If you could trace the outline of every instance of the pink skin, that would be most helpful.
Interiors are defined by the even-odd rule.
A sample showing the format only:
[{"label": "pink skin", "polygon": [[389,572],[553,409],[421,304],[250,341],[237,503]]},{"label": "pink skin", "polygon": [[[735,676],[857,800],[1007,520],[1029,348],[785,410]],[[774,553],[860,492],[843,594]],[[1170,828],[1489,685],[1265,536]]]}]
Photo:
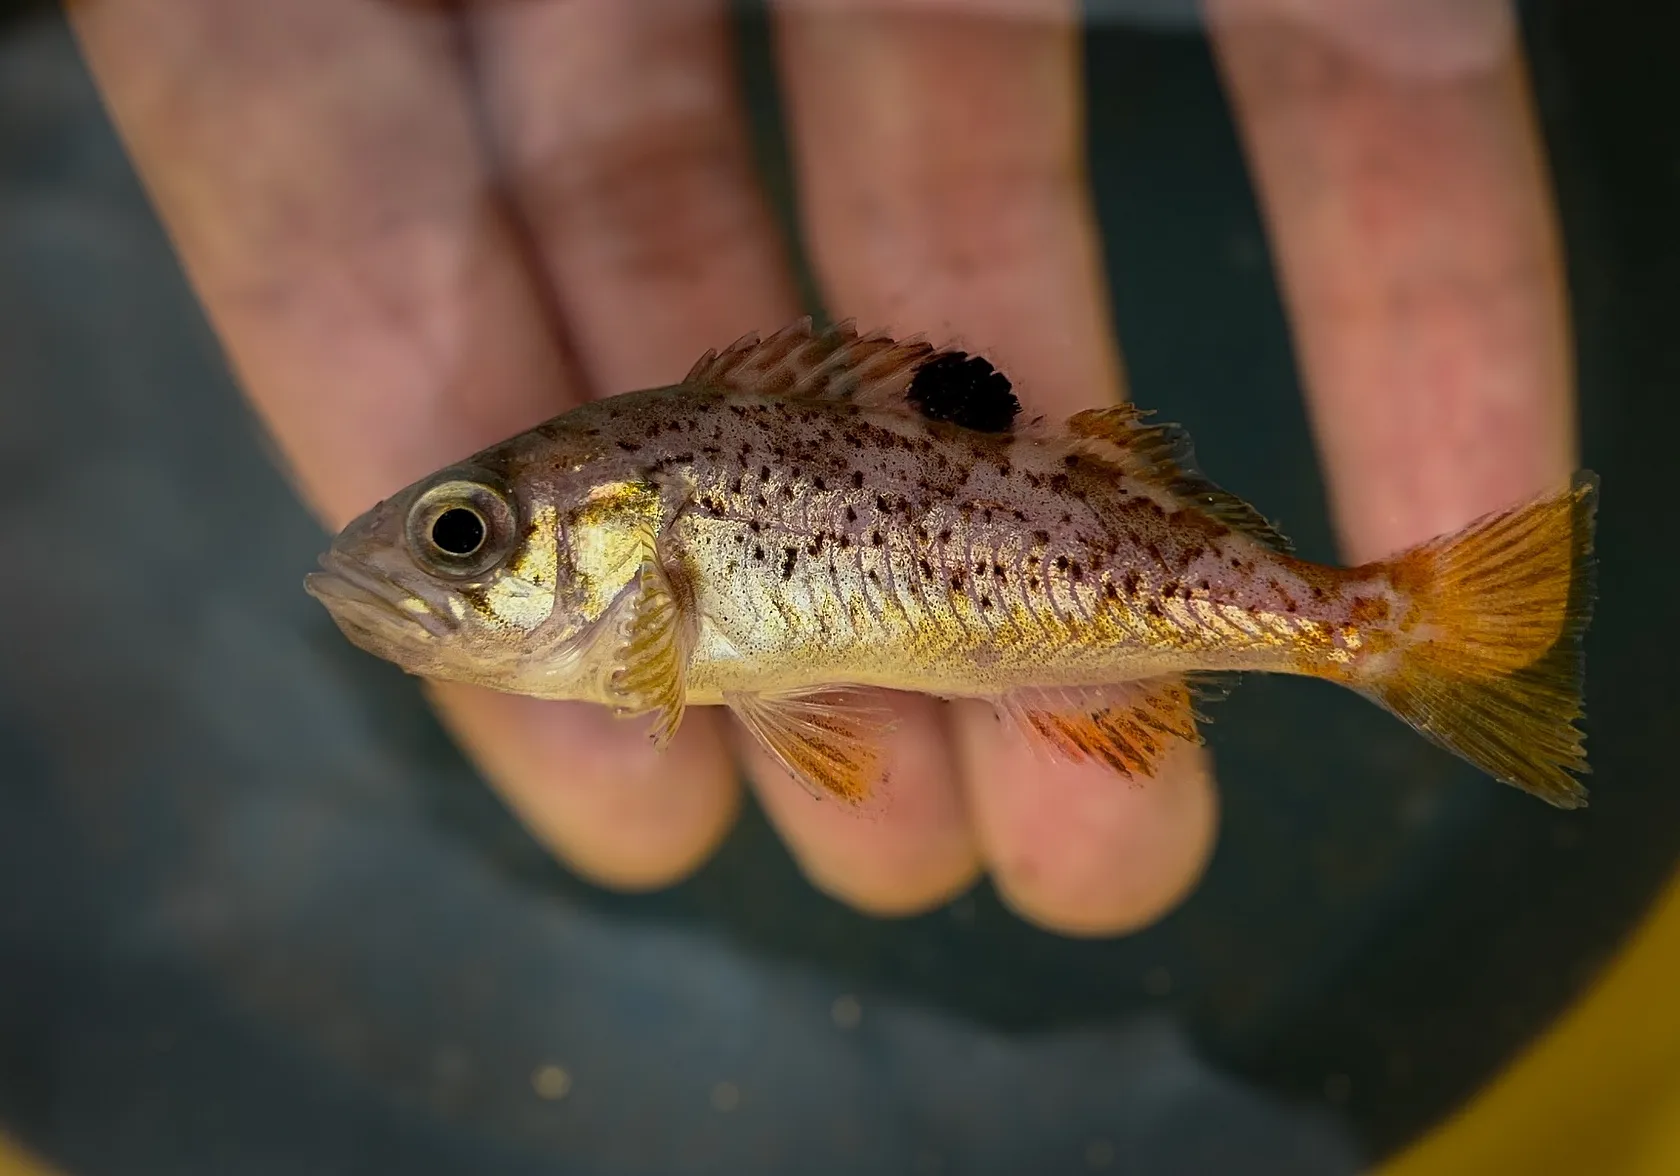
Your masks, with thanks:
[{"label": "pink skin", "polygon": [[[592,395],[672,381],[706,348],[795,317],[794,286],[753,172],[727,57],[722,0],[538,0],[470,6],[464,18],[430,5],[355,0],[83,0],[70,11],[106,97],[244,385],[322,518],[339,525],[391,490]],[[1218,51],[1272,230],[1342,537],[1354,559],[1378,555],[1560,482],[1573,463],[1565,321],[1548,197],[1504,5],[1471,0],[1422,9],[1412,0],[1230,0],[1210,5]],[[786,6],[775,17],[808,238],[832,309],[876,325],[980,341],[1030,394],[1029,411],[1063,416],[1123,392],[1082,170],[1076,31],[1061,0],[1008,0],[1036,20],[967,18],[1004,0],[831,0]],[[1191,888],[1212,843],[1216,806],[1206,759],[1188,754],[1149,789],[1116,788],[1106,771],[1046,767],[982,710],[913,704],[895,738],[896,805],[873,822],[850,819],[754,760],[753,785],[815,882],[866,909],[901,913],[937,904],[987,869],[1023,915],[1065,932],[1106,934],[1152,921]],[[728,729],[704,715],[685,723],[671,760],[598,711],[438,687],[440,713],[539,836],[584,873],[618,886],[660,885],[695,867],[732,823],[737,797]],[[462,44],[484,89],[482,109],[468,92]]]}]

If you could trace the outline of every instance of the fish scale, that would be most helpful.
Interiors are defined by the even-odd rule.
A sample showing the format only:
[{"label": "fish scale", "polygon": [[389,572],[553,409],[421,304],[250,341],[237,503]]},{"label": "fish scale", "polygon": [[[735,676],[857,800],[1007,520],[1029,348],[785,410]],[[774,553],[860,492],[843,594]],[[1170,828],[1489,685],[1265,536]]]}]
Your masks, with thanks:
[{"label": "fish scale", "polygon": [[[712,671],[705,649],[692,684],[697,690],[737,688],[750,675],[780,680],[817,655],[859,672],[890,659],[893,684],[953,696],[1020,687],[1047,664],[1093,663],[1092,681],[1107,680],[1116,651],[1160,660],[1164,644],[1192,650],[1219,644],[1227,658],[1275,653],[1277,632],[1297,628],[1276,612],[1262,611],[1256,624],[1234,629],[1217,611],[1183,609],[1184,597],[1232,608],[1254,594],[1240,570],[1260,558],[1259,545],[1231,532],[1212,540],[1203,554],[1176,532],[1144,483],[1063,470],[1063,457],[1010,436],[990,437],[935,423],[914,435],[899,421],[843,402],[801,414],[800,427],[826,426],[844,448],[829,453],[805,447],[771,411],[776,401],[739,394],[721,397],[727,426],[718,458],[685,452],[680,436],[651,441],[648,466],[672,471],[693,485],[695,505],[678,523],[673,551],[710,553],[720,546],[710,531],[724,531],[739,550],[707,577],[699,611],[725,620],[761,617],[766,607],[784,617],[773,643],[724,623],[722,637],[775,648],[749,667],[728,656]],[[1310,591],[1296,572],[1275,568],[1304,597]],[[1343,601],[1326,597],[1322,624],[1334,621]],[[1067,640],[1075,629],[1089,636],[1082,644]]]},{"label": "fish scale", "polygon": [[884,773],[885,689],[987,700],[1055,754],[1098,760],[1124,776],[1147,777],[1176,744],[1197,741],[1192,686],[1213,672],[1248,670],[1317,676],[1357,691],[1487,772],[1566,808],[1582,805],[1581,650],[1593,594],[1592,528],[1597,479],[1583,471],[1566,487],[1369,566],[1347,569],[1301,561],[1260,513],[1195,472],[1186,438],[1127,405],[1084,411],[1063,422],[1023,422],[1009,380],[979,356],[841,326],[819,331],[806,322],[705,355],[681,383],[585,405],[405,488],[345,528],[308,584],[353,642],[420,675],[542,697],[597,702],[625,715],[652,715],[655,740],[667,741],[689,705],[725,705],[809,789],[858,802]]}]

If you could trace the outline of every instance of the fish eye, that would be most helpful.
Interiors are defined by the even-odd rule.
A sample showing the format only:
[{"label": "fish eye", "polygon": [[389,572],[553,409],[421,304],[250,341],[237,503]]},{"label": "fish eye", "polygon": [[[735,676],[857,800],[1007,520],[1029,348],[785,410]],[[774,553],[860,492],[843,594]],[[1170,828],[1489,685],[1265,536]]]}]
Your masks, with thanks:
[{"label": "fish eye", "polygon": [[431,543],[440,550],[456,557],[468,557],[477,552],[484,542],[486,531],[484,521],[478,513],[469,507],[451,507],[435,518],[431,528]]},{"label": "fish eye", "polygon": [[408,512],[407,538],[414,560],[431,573],[458,579],[479,575],[498,565],[513,549],[517,524],[516,512],[507,491],[489,479],[452,477],[425,489]]}]

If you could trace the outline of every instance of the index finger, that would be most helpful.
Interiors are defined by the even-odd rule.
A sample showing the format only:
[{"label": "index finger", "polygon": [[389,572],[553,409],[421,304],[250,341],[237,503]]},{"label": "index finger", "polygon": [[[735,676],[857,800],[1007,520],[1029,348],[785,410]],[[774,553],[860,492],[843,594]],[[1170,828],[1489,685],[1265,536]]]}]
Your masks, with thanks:
[{"label": "index finger", "polygon": [[446,16],[379,3],[310,0],[279,6],[237,0],[83,0],[69,8],[75,30],[111,113],[248,395],[285,453],[311,504],[335,527],[400,485],[553,412],[562,370],[502,218],[497,215],[454,61]]},{"label": "index finger", "polygon": [[[353,0],[84,0],[70,8],[74,26],[117,124],[245,389],[317,511],[336,527],[404,484],[557,413],[578,398],[517,235],[497,196],[459,64],[458,28],[449,9]],[[614,726],[580,705],[541,704],[448,684],[433,691],[447,722],[538,836],[587,873],[610,883],[660,883],[698,863],[724,833],[733,815],[737,785],[715,723],[700,715],[685,723],[668,755],[657,755],[633,725]]]}]

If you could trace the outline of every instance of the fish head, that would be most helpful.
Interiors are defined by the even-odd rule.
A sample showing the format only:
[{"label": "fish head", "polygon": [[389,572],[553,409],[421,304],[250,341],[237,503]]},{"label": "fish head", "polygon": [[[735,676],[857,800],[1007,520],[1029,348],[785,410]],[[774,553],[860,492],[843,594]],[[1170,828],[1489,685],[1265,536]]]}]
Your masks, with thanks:
[{"label": "fish head", "polygon": [[486,454],[420,480],[370,509],[343,527],[304,584],[353,644],[416,675],[550,698],[591,698],[606,670],[589,658],[636,569],[626,565],[615,583],[598,568],[583,570],[572,548],[573,523],[589,493],[570,479],[509,475],[507,463],[481,460]]}]

